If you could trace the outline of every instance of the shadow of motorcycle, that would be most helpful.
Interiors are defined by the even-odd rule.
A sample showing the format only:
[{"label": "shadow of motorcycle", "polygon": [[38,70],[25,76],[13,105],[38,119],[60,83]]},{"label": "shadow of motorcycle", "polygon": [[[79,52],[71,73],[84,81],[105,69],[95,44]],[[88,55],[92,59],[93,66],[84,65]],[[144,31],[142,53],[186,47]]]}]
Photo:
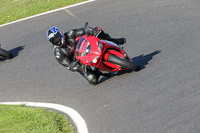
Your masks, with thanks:
[{"label": "shadow of motorcycle", "polygon": [[13,58],[13,54],[12,54],[6,50],[5,50],[1,48],[1,43],[0,46],[0,60],[4,58],[11,59]]}]

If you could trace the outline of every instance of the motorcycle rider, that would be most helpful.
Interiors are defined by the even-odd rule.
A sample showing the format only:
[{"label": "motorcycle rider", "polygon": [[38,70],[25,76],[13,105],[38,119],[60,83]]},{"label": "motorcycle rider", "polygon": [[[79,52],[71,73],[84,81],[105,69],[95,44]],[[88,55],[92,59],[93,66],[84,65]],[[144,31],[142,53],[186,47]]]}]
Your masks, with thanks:
[{"label": "motorcycle rider", "polygon": [[[77,43],[75,39],[80,36],[82,36],[86,34],[86,30],[85,32],[84,28],[72,29],[67,32],[63,33],[59,28],[54,26],[47,30],[47,39],[53,44],[53,48],[54,54],[58,62],[65,67],[65,68],[74,72],[76,71],[80,73],[90,84],[97,84],[99,79],[100,75],[108,77],[112,75],[111,74],[110,72],[103,72],[97,69],[93,70],[91,69],[87,69],[87,73],[81,71],[81,64],[76,61],[75,62],[74,53]],[[99,38],[99,39],[103,39],[111,41],[116,43],[119,45],[125,44],[126,40],[125,38],[120,38],[114,39],[116,38],[111,38],[109,34],[104,32],[101,28],[98,27],[92,28],[90,26],[87,32],[88,34]]]}]

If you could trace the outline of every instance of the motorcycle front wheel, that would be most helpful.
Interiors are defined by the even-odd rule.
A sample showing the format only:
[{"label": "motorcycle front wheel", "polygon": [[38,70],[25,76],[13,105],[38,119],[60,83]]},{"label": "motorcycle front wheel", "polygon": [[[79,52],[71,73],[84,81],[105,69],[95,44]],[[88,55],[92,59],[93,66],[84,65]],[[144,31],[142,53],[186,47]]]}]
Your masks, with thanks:
[{"label": "motorcycle front wheel", "polygon": [[0,48],[0,56],[2,56],[6,58],[10,58],[9,59],[13,58],[13,55],[7,51],[3,49]]},{"label": "motorcycle front wheel", "polygon": [[113,54],[109,54],[109,56],[107,60],[107,61],[116,65],[118,65],[122,67],[123,68],[131,69],[131,70],[135,71],[139,71],[140,70],[140,66],[139,66],[135,64],[129,60],[127,59],[121,58]]}]

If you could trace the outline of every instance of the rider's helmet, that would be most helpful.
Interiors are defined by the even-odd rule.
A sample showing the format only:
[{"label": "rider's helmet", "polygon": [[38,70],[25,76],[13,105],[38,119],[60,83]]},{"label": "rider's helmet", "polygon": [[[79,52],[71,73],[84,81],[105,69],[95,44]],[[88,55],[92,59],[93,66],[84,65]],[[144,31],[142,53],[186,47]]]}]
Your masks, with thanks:
[{"label": "rider's helmet", "polygon": [[65,42],[65,37],[61,30],[58,28],[54,26],[55,27],[51,27],[47,32],[47,39],[54,45],[61,47]]}]

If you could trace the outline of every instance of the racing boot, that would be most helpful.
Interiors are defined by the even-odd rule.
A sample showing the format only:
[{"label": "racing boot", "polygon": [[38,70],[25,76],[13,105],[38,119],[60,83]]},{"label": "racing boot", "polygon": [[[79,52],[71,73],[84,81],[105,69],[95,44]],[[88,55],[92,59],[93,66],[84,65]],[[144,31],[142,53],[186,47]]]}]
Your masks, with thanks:
[{"label": "racing boot", "polygon": [[111,41],[119,45],[122,45],[126,42],[126,38],[114,38],[110,37],[110,35],[106,33],[105,34],[106,37],[104,38],[109,41]]},{"label": "racing boot", "polygon": [[124,38],[110,38],[112,39],[108,39],[108,40],[113,42],[119,45],[123,45],[126,41],[126,39]]},{"label": "racing boot", "polygon": [[104,32],[101,28],[97,27],[96,27],[91,30],[91,34],[92,34],[97,37],[103,39],[114,42],[115,43],[119,45],[123,45],[126,41],[126,39],[124,38],[114,38],[110,37],[110,35],[109,34]]}]

